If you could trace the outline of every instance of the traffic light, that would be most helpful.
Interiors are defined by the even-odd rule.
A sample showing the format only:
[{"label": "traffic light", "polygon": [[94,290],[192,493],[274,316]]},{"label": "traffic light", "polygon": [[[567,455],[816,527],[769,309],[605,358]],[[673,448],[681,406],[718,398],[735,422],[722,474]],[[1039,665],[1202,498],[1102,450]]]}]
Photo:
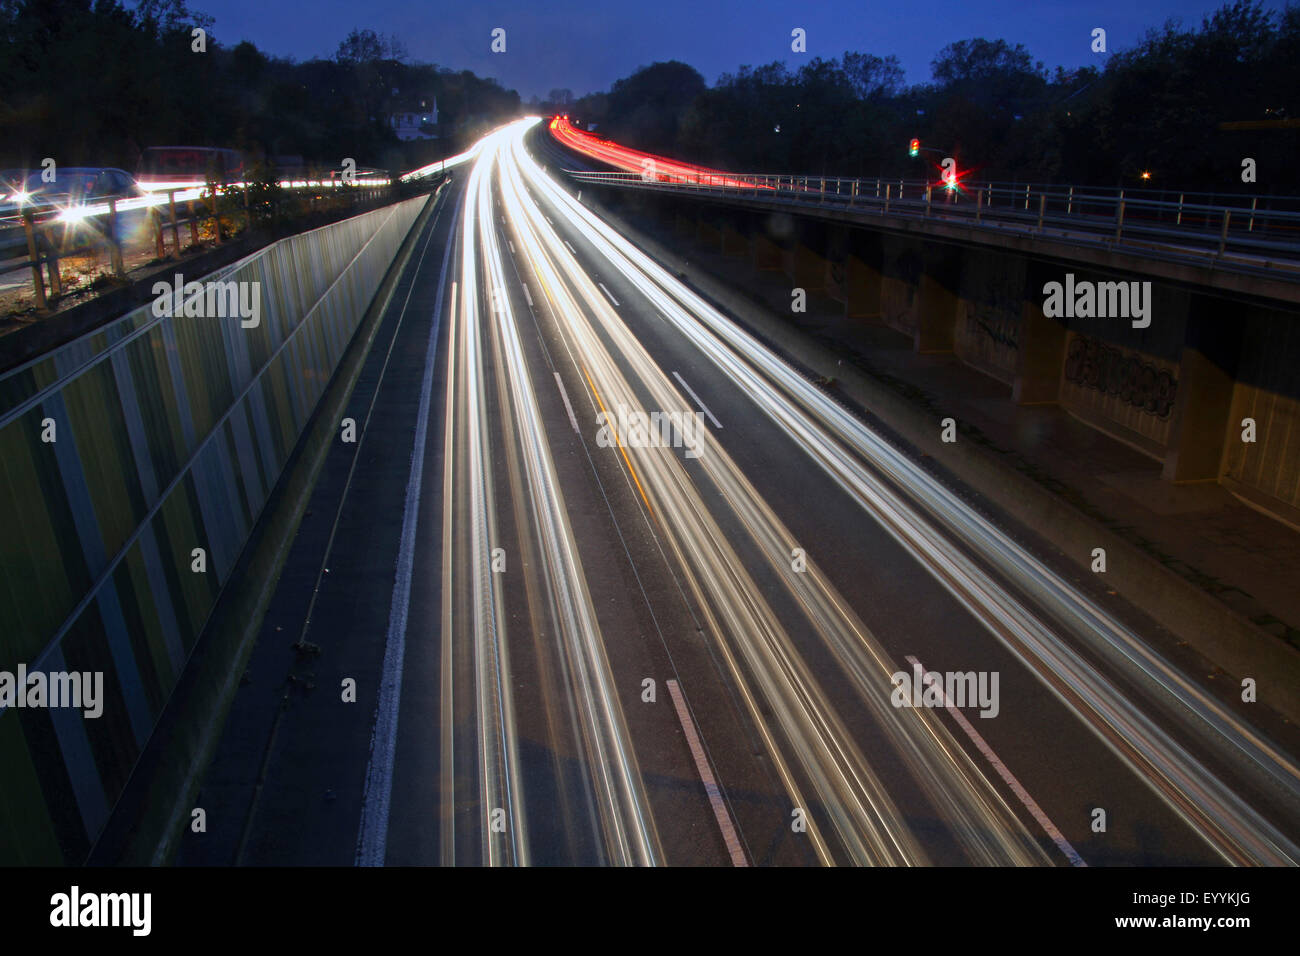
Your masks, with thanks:
[{"label": "traffic light", "polygon": [[950,158],[946,158],[943,165],[942,181],[945,189],[951,191],[957,188],[958,178],[955,161]]},{"label": "traffic light", "polygon": [[917,137],[910,140],[909,149],[909,156],[914,157],[918,156],[920,147],[920,141]]}]

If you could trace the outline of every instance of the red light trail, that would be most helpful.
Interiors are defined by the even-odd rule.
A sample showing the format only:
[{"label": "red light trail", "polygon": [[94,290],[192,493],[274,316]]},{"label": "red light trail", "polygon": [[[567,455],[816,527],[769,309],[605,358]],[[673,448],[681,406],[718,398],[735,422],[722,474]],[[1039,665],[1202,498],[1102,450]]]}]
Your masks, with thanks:
[{"label": "red light trail", "polygon": [[[565,116],[557,116],[548,124],[552,135],[562,144],[578,152],[624,171],[640,173],[646,181],[694,183],[718,187],[741,188],[751,190],[755,188],[755,182],[741,180],[726,172],[683,162],[629,148],[573,127]],[[758,184],[760,188],[769,189],[766,185]]]}]

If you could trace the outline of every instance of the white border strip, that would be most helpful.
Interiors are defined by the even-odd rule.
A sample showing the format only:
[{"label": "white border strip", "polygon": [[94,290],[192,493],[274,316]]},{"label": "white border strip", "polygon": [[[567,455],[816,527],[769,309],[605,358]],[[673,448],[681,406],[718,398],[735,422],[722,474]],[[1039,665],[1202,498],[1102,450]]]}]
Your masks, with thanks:
[{"label": "white border strip", "polygon": [[734,825],[724,803],[706,756],[698,733],[676,680],[668,679],[666,683],[688,743],[693,758],[715,816],[717,820],[733,866],[745,868],[749,865],[742,848]]},{"label": "white border strip", "polygon": [[678,373],[674,370],[673,375],[681,385],[688,393],[717,429],[721,430],[723,427],[713,414]]},{"label": "white border strip", "polygon": [[[1074,867],[1087,867],[1086,863],[1018,780],[1000,759],[969,721],[953,703],[951,697],[944,691],[944,707],[1026,808]],[[923,673],[928,674],[915,656],[908,655],[904,659],[915,667],[920,667]]]},{"label": "white border strip", "polygon": [[[449,233],[439,278],[436,306],[431,323],[403,515],[403,520],[382,670],[363,799],[356,860],[357,866],[382,866],[385,862],[407,625],[429,412],[446,274],[454,244],[454,222]],[[418,279],[419,265],[410,289]]]},{"label": "white border strip", "polygon": [[571,423],[573,428],[576,433],[580,433],[579,427],[575,416],[566,390],[557,371],[554,375]]}]

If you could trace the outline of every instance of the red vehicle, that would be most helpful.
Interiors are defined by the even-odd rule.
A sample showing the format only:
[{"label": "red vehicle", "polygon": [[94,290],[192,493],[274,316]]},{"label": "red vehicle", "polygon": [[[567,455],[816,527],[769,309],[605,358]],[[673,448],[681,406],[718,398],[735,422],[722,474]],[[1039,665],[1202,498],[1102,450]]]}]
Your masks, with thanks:
[{"label": "red vehicle", "polygon": [[206,147],[164,146],[147,148],[143,151],[137,169],[136,181],[145,191],[202,185],[209,181],[225,184],[239,183],[245,179],[245,158],[238,150]]}]

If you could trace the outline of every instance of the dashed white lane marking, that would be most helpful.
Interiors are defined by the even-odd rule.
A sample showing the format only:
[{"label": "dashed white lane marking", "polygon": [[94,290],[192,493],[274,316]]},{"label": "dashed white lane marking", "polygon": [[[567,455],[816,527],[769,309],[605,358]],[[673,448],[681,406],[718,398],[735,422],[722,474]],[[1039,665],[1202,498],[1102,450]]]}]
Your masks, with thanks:
[{"label": "dashed white lane marking", "polygon": [[511,240],[507,240],[507,244],[510,252],[512,256],[515,255],[515,248]]},{"label": "dashed white lane marking", "polygon": [[579,427],[575,416],[566,390],[557,371],[554,375],[568,415],[575,433],[579,433]]},{"label": "dashed white lane marking", "polygon": [[602,283],[598,282],[598,284],[607,296],[616,307],[620,306],[619,302]]},{"label": "dashed white lane marking", "polygon": [[[1071,863],[1074,867],[1087,867],[1086,863],[1018,780],[1000,759],[969,721],[953,703],[951,698],[944,690],[944,704],[945,708],[1043,829]],[[915,667],[920,667],[928,684],[932,682],[926,670],[914,656],[909,655],[904,658]]]},{"label": "dashed white lane marking", "polygon": [[688,710],[682,693],[676,681],[671,679],[666,682],[698,772],[703,783],[733,865],[739,867],[747,867],[748,863],[732,820],[723,800],[704,751],[698,732]]},{"label": "dashed white lane marking", "polygon": [[533,301],[527,285],[523,283],[522,287],[525,298],[530,308],[534,307],[533,306]]},{"label": "dashed white lane marking", "polygon": [[713,414],[678,373],[674,370],[673,375],[681,385],[688,393],[717,429],[722,429],[723,427]]},{"label": "dashed white lane marking", "polygon": [[573,253],[576,257],[576,251],[568,241],[564,239],[564,243],[571,253]]}]

